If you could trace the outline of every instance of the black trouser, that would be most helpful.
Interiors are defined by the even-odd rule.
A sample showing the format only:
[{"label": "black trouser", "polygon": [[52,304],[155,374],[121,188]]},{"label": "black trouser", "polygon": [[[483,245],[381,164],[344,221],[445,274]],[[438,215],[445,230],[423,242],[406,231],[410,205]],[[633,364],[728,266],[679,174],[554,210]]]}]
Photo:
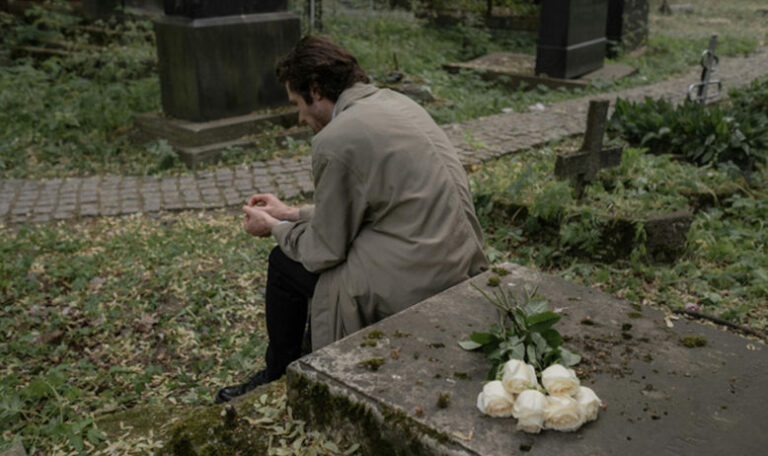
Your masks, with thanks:
[{"label": "black trouser", "polygon": [[271,378],[277,378],[283,375],[288,364],[301,356],[307,319],[308,303],[313,294],[315,286],[319,276],[306,270],[301,263],[292,260],[286,256],[278,246],[273,249],[269,255],[266,295],[266,319],[269,342],[265,358],[268,373]]}]

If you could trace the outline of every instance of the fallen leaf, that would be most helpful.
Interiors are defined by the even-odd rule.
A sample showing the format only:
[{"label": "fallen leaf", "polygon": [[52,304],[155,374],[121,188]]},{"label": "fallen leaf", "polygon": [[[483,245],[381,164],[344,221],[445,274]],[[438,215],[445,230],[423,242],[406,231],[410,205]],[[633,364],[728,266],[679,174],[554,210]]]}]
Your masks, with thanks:
[{"label": "fallen leaf", "polygon": [[134,323],[134,329],[139,332],[144,333],[149,332],[154,324],[157,323],[157,319],[153,316],[144,312],[139,319],[139,320]]},{"label": "fallen leaf", "polygon": [[453,432],[453,435],[462,440],[467,441],[471,441],[473,437],[474,431],[474,429],[471,429],[467,435],[465,435],[457,431]]},{"label": "fallen leaf", "polygon": [[62,340],[64,335],[64,332],[60,330],[56,330],[49,333],[44,334],[40,336],[39,343],[43,345],[52,344],[50,345],[55,345],[59,344]]}]

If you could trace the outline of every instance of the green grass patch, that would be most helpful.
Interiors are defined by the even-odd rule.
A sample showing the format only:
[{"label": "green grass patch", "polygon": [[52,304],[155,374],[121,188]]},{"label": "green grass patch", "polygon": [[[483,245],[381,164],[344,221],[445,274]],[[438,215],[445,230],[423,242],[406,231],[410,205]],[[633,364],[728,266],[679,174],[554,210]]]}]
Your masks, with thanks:
[{"label": "green grass patch", "polygon": [[[554,272],[570,280],[598,288],[636,303],[673,309],[682,308],[686,302],[697,303],[705,312],[759,329],[768,326],[768,232],[765,228],[768,204],[767,174],[765,168],[758,168],[756,186],[750,187],[737,170],[729,166],[703,168],[674,160],[670,156],[645,154],[641,149],[626,149],[621,167],[600,171],[597,180],[587,187],[583,199],[575,201],[567,183],[554,180],[554,160],[558,150],[572,150],[579,145],[572,141],[529,151],[491,163],[471,176],[476,207],[489,242],[489,256],[492,261],[509,261]],[[654,264],[648,260],[641,243],[624,258],[605,262],[604,220],[624,217],[641,223],[647,216],[661,214],[692,206],[698,207],[689,233],[685,253],[673,264]]]},{"label": "green grass patch", "polygon": [[[156,54],[151,22],[139,19],[109,25],[118,33],[106,36],[91,35],[75,27],[79,21],[67,9],[66,2],[59,2],[53,11],[36,6],[24,21],[0,12],[0,31],[5,46],[38,44],[49,39],[87,46],[74,57],[55,57],[45,60],[21,59],[0,70],[0,146],[0,178],[33,178],[101,174],[156,175],[188,173],[171,148],[163,142],[136,144],[131,141],[132,115],[160,109],[160,90],[156,69]],[[495,51],[535,54],[536,34],[511,31],[493,31],[476,26],[478,22],[470,19],[453,26],[437,27],[402,11],[344,12],[342,8],[326,10],[323,33],[353,51],[375,81],[384,81],[395,68],[414,80],[429,85],[437,100],[424,106],[439,123],[459,122],[500,112],[505,109],[522,110],[538,102],[547,103],[661,81],[697,64],[701,52],[707,45],[706,35],[672,35],[673,30],[652,30],[647,51],[638,58],[623,56],[617,60],[640,68],[636,76],[611,84],[600,83],[583,90],[510,90],[501,82],[485,82],[473,73],[450,74],[441,69],[444,63],[463,61]],[[233,148],[224,152],[220,161],[207,167],[227,166],[280,156],[307,155],[310,144],[299,140],[276,144],[266,139],[251,147]],[[741,32],[734,21],[732,34],[721,34],[718,56],[742,55],[755,49],[760,39]],[[731,18],[743,13],[743,5],[723,12]],[[677,21],[681,30],[689,26],[684,18]]]}]

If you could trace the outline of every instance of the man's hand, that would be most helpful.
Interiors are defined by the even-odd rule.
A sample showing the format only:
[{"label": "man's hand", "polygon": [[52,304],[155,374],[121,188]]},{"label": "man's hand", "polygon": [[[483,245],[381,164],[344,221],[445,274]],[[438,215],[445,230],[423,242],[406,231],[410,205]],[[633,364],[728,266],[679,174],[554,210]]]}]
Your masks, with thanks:
[{"label": "man's hand", "polygon": [[245,217],[243,221],[243,229],[248,233],[254,236],[265,237],[270,235],[272,227],[280,221],[273,217],[261,208],[256,206],[243,206],[243,210],[245,213]]},{"label": "man's hand", "polygon": [[272,194],[255,194],[248,199],[248,206],[254,207],[258,207],[271,216],[279,220],[296,221],[299,219],[299,209],[286,205],[282,201]]}]

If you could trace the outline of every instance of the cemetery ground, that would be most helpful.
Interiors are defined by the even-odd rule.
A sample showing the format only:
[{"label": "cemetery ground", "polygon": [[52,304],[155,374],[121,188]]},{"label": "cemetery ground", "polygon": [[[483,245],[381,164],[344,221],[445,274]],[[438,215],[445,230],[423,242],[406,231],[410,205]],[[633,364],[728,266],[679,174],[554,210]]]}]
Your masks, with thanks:
[{"label": "cemetery ground", "polygon": [[[150,454],[159,449],[184,453],[169,436],[179,435],[174,426],[187,412],[228,416],[222,407],[208,407],[217,388],[243,380],[261,367],[266,338],[263,317],[263,293],[270,240],[255,239],[242,233],[238,211],[224,209],[72,220],[53,224],[0,226],[0,426],[3,446],[21,439],[29,454]],[[601,171],[579,200],[574,198],[567,183],[552,179],[556,153],[578,149],[579,139],[568,138],[472,167],[470,175],[476,206],[487,237],[487,253],[494,263],[509,261],[542,270],[628,300],[634,305],[661,308],[673,321],[688,302],[697,305],[700,312],[758,332],[768,329],[768,169],[759,163],[748,180],[735,166],[712,164],[698,167],[670,154],[653,155],[646,148],[626,147],[619,167]],[[0,138],[0,178],[46,178],[106,173],[161,176],[188,173],[165,144],[134,145],[130,140],[130,115],[159,108],[159,91],[152,67],[154,48],[148,22],[126,23],[122,37],[107,40],[103,49],[67,58],[24,62],[0,70]],[[524,112],[528,106],[657,82],[695,65],[713,29],[720,33],[719,55],[742,55],[765,45],[766,31],[751,10],[756,2],[705,2],[690,16],[661,17],[651,10],[651,42],[642,57],[620,56],[641,70],[633,79],[574,93],[562,91],[510,91],[467,74],[448,75],[438,68],[445,61],[463,60],[494,49],[534,52],[533,38],[523,34],[495,34],[462,26],[446,30],[424,27],[405,14],[329,17],[328,34],[357,53],[379,82],[394,69],[394,51],[400,71],[429,83],[438,100],[426,106],[440,123],[463,121],[513,108]],[[282,380],[237,404],[237,425],[223,443],[262,449],[270,454],[354,454],[357,445],[343,436],[317,432],[291,417]],[[605,236],[615,220],[626,219],[634,227],[648,215],[693,207],[694,217],[684,250],[673,262],[657,262],[647,254],[640,229],[621,250]],[[216,167],[309,153],[306,142],[290,142],[286,149],[277,145],[230,151]],[[40,20],[56,31],[67,17],[40,11]],[[768,105],[768,79],[749,96]],[[39,32],[4,22],[15,31],[14,40]]]}]

